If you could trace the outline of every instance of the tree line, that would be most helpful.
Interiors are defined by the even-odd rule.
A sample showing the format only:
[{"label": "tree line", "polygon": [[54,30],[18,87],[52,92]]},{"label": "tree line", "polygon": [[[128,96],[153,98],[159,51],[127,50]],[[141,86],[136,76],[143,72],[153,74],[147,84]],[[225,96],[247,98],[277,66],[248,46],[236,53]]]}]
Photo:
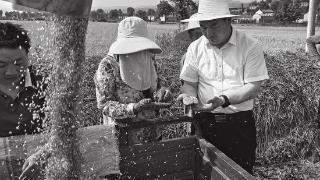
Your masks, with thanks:
[{"label": "tree line", "polygon": [[0,19],[7,20],[29,20],[27,21],[34,20],[43,20],[48,17],[52,15],[51,14],[46,12],[30,12],[26,11],[18,12],[20,11],[3,12],[1,9],[0,12]]},{"label": "tree line", "polygon": [[157,8],[155,9],[142,10],[140,9],[136,11],[133,7],[128,7],[125,13],[120,9],[113,9],[107,12],[106,12],[102,9],[98,9],[90,12],[90,20],[93,21],[103,22],[112,21],[116,21],[121,20],[125,17],[132,16],[137,16],[147,21],[152,21],[151,17],[155,18],[153,19],[157,19],[160,17],[164,15],[169,16],[167,15],[172,15],[176,16],[178,20],[189,18],[191,14],[195,13],[197,10],[198,5],[193,1],[191,0],[162,0],[157,6]]},{"label": "tree line", "polygon": [[122,20],[124,17],[133,16],[137,16],[147,21],[148,21],[152,20],[148,17],[153,16],[157,15],[156,14],[156,11],[153,9],[149,9],[146,11],[142,10],[134,11],[136,10],[132,7],[128,7],[126,12],[125,13],[120,9],[113,9],[108,12],[106,12],[102,9],[99,9],[91,11],[90,16],[90,20],[93,21],[103,22],[114,21]]},{"label": "tree line", "polygon": [[[278,23],[290,23],[294,22],[299,19],[303,18],[303,15],[307,13],[309,8],[309,0],[263,0],[259,1],[254,1],[250,3],[248,8],[247,9],[248,14],[253,15],[256,11],[260,10],[264,10],[271,9],[274,13],[274,21]],[[317,14],[319,14],[319,6],[317,12]],[[256,8],[251,8],[254,7]]]}]

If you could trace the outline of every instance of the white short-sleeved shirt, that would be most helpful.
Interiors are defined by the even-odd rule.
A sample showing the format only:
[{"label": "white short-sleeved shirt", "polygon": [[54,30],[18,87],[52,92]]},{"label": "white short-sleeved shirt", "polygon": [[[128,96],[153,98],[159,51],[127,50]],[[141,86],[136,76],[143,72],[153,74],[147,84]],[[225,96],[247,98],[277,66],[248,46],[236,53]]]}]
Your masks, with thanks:
[{"label": "white short-sleeved shirt", "polygon": [[[249,37],[243,33],[233,29],[232,34],[229,41],[220,49],[210,44],[206,37],[202,36],[197,40],[190,44],[186,54],[186,58],[180,75],[180,79],[191,82],[198,83],[198,96],[200,103],[204,104],[215,96],[225,94],[229,91],[242,87],[247,83],[269,79],[262,48],[256,39]],[[249,110],[253,109],[253,99],[237,104],[233,104],[225,108],[219,107],[212,112],[218,113],[232,113]]]}]

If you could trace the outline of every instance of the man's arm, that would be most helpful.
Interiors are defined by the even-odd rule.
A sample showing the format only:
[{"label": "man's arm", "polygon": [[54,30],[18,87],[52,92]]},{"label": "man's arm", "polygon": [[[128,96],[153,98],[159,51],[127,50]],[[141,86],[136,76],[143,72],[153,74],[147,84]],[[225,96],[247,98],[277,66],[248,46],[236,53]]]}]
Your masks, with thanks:
[{"label": "man's arm", "polygon": [[198,84],[198,83],[193,82],[185,81],[184,85],[180,88],[181,93],[177,98],[176,100],[178,101],[182,101],[184,105],[198,104],[197,96]]},{"label": "man's arm", "polygon": [[182,94],[186,94],[190,96],[197,97],[198,85],[198,83],[191,82],[187,81],[184,81],[184,85],[181,88],[181,92]]},{"label": "man's arm", "polygon": [[234,90],[226,92],[224,95],[226,95],[228,98],[230,102],[230,104],[239,104],[248,100],[253,99],[259,94],[261,85],[264,81],[263,79],[262,81],[258,81],[254,82],[246,83],[244,86]]}]

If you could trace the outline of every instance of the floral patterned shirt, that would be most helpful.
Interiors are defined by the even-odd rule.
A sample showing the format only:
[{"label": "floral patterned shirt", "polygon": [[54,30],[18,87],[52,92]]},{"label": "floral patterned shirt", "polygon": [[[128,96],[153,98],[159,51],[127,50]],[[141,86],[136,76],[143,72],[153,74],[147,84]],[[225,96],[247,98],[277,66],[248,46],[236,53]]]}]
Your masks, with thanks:
[{"label": "floral patterned shirt", "polygon": [[95,80],[97,101],[99,109],[103,109],[104,113],[104,122],[109,124],[110,123],[114,123],[114,119],[133,118],[134,120],[138,120],[155,117],[155,111],[148,110],[141,112],[136,115],[133,112],[133,104],[136,103],[145,98],[149,98],[153,99],[153,93],[157,90],[153,88],[143,91],[139,91],[132,88],[123,82],[120,76],[119,63],[112,58],[104,58],[100,63],[94,79]]}]

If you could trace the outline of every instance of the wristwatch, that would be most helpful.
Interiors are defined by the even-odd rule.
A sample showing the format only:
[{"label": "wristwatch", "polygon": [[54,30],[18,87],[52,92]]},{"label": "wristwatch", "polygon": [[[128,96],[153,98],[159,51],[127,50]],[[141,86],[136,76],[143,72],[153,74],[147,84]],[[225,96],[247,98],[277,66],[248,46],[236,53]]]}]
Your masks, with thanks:
[{"label": "wristwatch", "polygon": [[218,97],[222,97],[224,100],[225,101],[223,105],[221,105],[223,108],[228,107],[230,104],[229,98],[225,95],[221,95]]}]

